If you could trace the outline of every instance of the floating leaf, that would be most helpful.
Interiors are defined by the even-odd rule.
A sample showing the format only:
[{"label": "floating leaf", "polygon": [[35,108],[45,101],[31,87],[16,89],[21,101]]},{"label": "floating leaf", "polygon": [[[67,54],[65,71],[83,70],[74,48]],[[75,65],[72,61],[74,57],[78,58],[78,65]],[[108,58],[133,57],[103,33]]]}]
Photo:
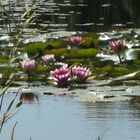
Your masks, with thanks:
[{"label": "floating leaf", "polygon": [[130,73],[130,70],[124,67],[114,67],[114,70],[113,70],[111,75],[113,76],[114,74],[115,78],[117,76],[127,75],[126,74]]},{"label": "floating leaf", "polygon": [[127,75],[125,75],[125,79],[130,80],[140,80],[140,71],[136,71],[138,72],[131,73]]},{"label": "floating leaf", "polygon": [[87,37],[92,38],[92,42],[93,41],[95,46],[97,47],[99,43],[99,34],[90,32],[87,33],[86,34],[85,32],[84,37]]},{"label": "floating leaf", "polygon": [[60,40],[55,40],[51,42],[49,42],[49,46],[50,44],[52,46],[52,50],[54,48],[66,48],[67,46],[67,45],[66,41]]},{"label": "floating leaf", "polygon": [[133,64],[135,64],[140,66],[140,59],[136,59],[132,61],[135,63]]},{"label": "floating leaf", "polygon": [[96,47],[92,38],[91,37],[87,37],[85,38],[84,38],[80,44],[80,46],[87,48],[95,48]]},{"label": "floating leaf", "polygon": [[6,63],[10,62],[9,61],[9,57],[7,56],[0,56],[0,62],[1,64]]},{"label": "floating leaf", "polygon": [[101,86],[118,86],[123,84],[123,80],[112,80],[112,81],[106,84],[100,85]]},{"label": "floating leaf", "polygon": [[45,50],[45,54],[55,54],[53,55],[58,56],[65,55],[67,53],[67,49],[65,48],[61,48],[57,49]]},{"label": "floating leaf", "polygon": [[98,52],[98,50],[93,48],[88,48],[90,49],[83,49],[75,50],[71,50],[69,54],[69,57],[74,58],[79,58],[90,57],[95,56]]},{"label": "floating leaf", "polygon": [[24,50],[29,54],[27,55],[32,55],[32,56],[40,53],[40,55],[43,55],[44,54],[44,50],[47,48],[48,44],[49,43],[39,42],[33,42],[35,43],[30,43],[24,46],[23,45]]}]

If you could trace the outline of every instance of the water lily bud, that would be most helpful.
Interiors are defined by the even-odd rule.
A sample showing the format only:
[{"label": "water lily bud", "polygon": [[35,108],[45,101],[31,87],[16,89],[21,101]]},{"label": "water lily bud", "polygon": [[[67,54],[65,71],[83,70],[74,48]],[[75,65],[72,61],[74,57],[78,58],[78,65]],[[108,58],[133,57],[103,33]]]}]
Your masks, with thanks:
[{"label": "water lily bud", "polygon": [[49,63],[54,61],[55,59],[54,55],[52,54],[48,55],[46,55],[42,56],[42,60],[46,63]]},{"label": "water lily bud", "polygon": [[111,41],[110,44],[111,50],[115,53],[117,53],[125,49],[125,41],[123,40],[118,40],[116,41]]},{"label": "water lily bud", "polygon": [[22,69],[25,73],[31,73],[36,66],[36,61],[34,60],[22,60],[24,61],[20,61],[20,65]]},{"label": "water lily bud", "polygon": [[72,45],[80,45],[81,42],[83,38],[82,36],[73,36],[69,37],[69,43]]}]

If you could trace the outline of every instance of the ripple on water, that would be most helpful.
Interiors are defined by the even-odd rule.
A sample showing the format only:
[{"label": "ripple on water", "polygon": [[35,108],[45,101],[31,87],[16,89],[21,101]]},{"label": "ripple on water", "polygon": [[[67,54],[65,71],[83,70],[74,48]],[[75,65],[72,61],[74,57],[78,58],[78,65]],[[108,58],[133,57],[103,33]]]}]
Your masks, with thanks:
[{"label": "ripple on water", "polygon": [[[73,139],[80,140],[91,139],[89,140],[96,139],[99,135],[103,135],[104,140],[111,140],[113,136],[113,140],[123,139],[132,140],[132,138],[136,140],[139,139],[140,123],[140,110],[139,105],[128,102],[106,103],[96,103],[82,102],[78,101],[73,98],[64,97],[56,96],[48,96],[40,94],[38,96],[38,103],[32,104],[24,104],[21,108],[19,112],[7,123],[5,127],[6,131],[0,137],[2,139],[7,140],[10,135],[11,131],[10,131],[15,121],[18,121],[15,131],[15,139],[25,140],[30,138],[30,136],[35,140],[47,138],[47,139],[58,140],[58,139],[65,140],[69,140]],[[12,94],[5,96],[5,100],[9,100],[12,98]]]}]

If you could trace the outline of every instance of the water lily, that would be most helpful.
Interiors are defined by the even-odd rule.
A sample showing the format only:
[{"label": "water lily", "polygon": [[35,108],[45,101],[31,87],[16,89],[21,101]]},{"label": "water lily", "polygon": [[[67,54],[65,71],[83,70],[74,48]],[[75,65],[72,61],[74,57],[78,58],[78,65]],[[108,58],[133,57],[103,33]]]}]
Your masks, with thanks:
[{"label": "water lily", "polygon": [[49,63],[54,61],[55,59],[54,55],[52,54],[48,54],[43,56],[42,55],[42,59],[45,63]]},{"label": "water lily", "polygon": [[28,81],[32,80],[30,78],[32,72],[36,67],[36,61],[34,60],[28,60],[30,59],[26,60],[20,61],[20,65],[23,71],[27,74],[28,80]]},{"label": "water lily", "polygon": [[123,40],[118,40],[114,41],[111,41],[110,44],[111,50],[112,50],[114,54],[115,52],[118,56],[121,63],[122,62],[121,59],[120,55],[121,51],[125,50],[126,46],[125,48],[125,41]]},{"label": "water lily", "polygon": [[36,64],[35,60],[22,60],[24,61],[20,61],[21,67],[25,72],[26,73],[31,73],[36,66]]},{"label": "water lily", "polygon": [[58,69],[56,69],[53,71],[51,71],[51,75],[53,80],[54,80],[53,84],[58,87],[67,87],[68,86],[71,79],[71,72],[69,68],[68,69],[67,65],[64,65]]},{"label": "water lily", "polygon": [[74,82],[83,83],[87,81],[87,80],[91,75],[92,74],[90,70],[88,69],[90,68],[79,66],[70,66],[69,68],[67,64],[64,64],[64,65],[59,68],[60,69],[56,69],[53,71],[51,71],[51,77],[53,80],[53,85],[57,86],[58,87],[66,87],[71,86],[71,85],[73,82],[76,83]]},{"label": "water lily", "polygon": [[85,82],[91,75],[91,70],[90,72],[89,68],[80,66],[74,66],[73,68],[72,66],[71,72],[74,79],[79,81],[80,82]]},{"label": "water lily", "polygon": [[80,45],[81,42],[83,38],[82,36],[75,36],[77,35],[69,37],[69,43],[72,45],[76,45],[74,46]]}]

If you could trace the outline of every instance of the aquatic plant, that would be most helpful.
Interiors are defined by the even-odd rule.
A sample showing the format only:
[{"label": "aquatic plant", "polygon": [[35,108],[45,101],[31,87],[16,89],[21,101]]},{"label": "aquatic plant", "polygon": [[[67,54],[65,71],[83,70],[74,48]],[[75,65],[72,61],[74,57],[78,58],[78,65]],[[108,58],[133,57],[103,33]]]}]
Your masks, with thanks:
[{"label": "aquatic plant", "polygon": [[110,43],[111,51],[112,49],[113,53],[117,54],[119,59],[120,63],[122,62],[120,54],[122,51],[126,49],[125,42],[124,40],[118,40],[109,42]]},{"label": "aquatic plant", "polygon": [[91,75],[91,70],[90,72],[89,68],[80,66],[75,66],[71,68],[71,71],[73,79],[76,80],[81,83],[85,82]]},{"label": "aquatic plant", "polygon": [[20,61],[20,65],[23,71],[27,74],[28,82],[32,81],[31,80],[31,75],[32,71],[36,68],[37,64],[36,66],[36,61],[34,60],[28,60],[30,59],[26,60]]},{"label": "aquatic plant", "polygon": [[[35,4],[32,4],[32,8],[28,3],[26,3],[23,11],[25,10],[25,12],[18,15],[21,17],[16,17],[18,16],[14,13],[13,12],[13,8],[15,8],[16,7],[16,3],[12,4],[14,3],[10,1],[0,1],[1,15],[1,21],[2,19],[1,26],[1,31],[3,36],[1,37],[5,37],[8,38],[8,47],[6,44],[6,48],[5,46],[3,53],[4,56],[8,56],[7,63],[4,69],[1,73],[0,71],[0,106],[0,136],[5,123],[7,123],[7,121],[17,113],[17,110],[16,109],[20,107],[22,105],[22,101],[19,101],[16,105],[15,102],[17,102],[16,98],[19,92],[19,90],[15,96],[9,103],[7,102],[7,106],[6,108],[4,107],[3,109],[4,97],[7,92],[6,92],[9,87],[13,82],[15,80],[17,67],[16,62],[17,64],[17,59],[20,59],[17,51],[23,42],[26,38],[23,38],[25,31],[24,29],[28,26],[34,21],[35,21],[34,16],[36,9],[37,3],[40,3],[40,1],[35,2]],[[32,65],[28,66],[28,70],[27,68],[27,64],[25,67],[25,60],[24,63],[20,62],[22,67],[28,74],[32,71],[34,66],[33,65],[34,62],[32,60]],[[14,134],[15,128],[17,123],[16,122],[11,132],[11,140],[14,140]],[[35,35],[36,31],[31,33],[33,35]],[[28,38],[29,38],[30,35],[26,37]]]},{"label": "aquatic plant", "polygon": [[54,55],[52,54],[47,54],[43,56],[42,55],[42,60],[47,64],[48,64],[54,61],[55,59]]},{"label": "aquatic plant", "polygon": [[87,80],[91,75],[91,70],[90,72],[89,68],[80,66],[70,66],[69,68],[67,64],[66,64],[62,66],[58,69],[53,70],[55,71],[51,71],[51,76],[54,82],[53,81],[53,85],[57,86],[58,87],[67,87],[76,82],[77,83],[83,83],[87,81]]},{"label": "aquatic plant", "polygon": [[57,86],[58,87],[67,87],[69,85],[71,78],[71,72],[67,65],[64,65],[58,69],[56,69],[53,71],[51,71],[51,76],[53,80],[53,85]]},{"label": "aquatic plant", "polygon": [[70,45],[76,45],[74,46],[80,45],[81,42],[83,38],[82,36],[78,36],[74,35],[75,36],[71,36],[70,35],[69,40]]},{"label": "aquatic plant", "polygon": [[[8,122],[7,121],[17,113],[17,109],[22,105],[22,101],[19,101],[19,102],[15,104],[18,93],[18,91],[16,94],[14,98],[9,102],[7,107],[5,107],[7,108],[3,110],[3,102],[4,96],[8,87],[4,87],[2,91],[0,91],[0,134],[1,134],[4,124]],[[12,130],[11,136],[11,140],[14,140],[14,130],[17,123],[16,122]]]}]

